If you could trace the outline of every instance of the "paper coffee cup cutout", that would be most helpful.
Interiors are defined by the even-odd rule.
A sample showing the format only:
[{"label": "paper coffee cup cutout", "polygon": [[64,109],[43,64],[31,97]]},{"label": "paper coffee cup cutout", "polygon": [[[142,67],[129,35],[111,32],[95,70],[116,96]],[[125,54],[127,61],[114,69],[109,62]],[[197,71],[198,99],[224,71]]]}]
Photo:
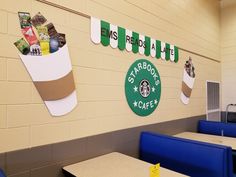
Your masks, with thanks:
[{"label": "paper coffee cup cutout", "polygon": [[77,103],[77,98],[74,80],[73,75],[71,62],[68,49],[66,42],[65,34],[57,32],[53,23],[46,24],[47,20],[39,11],[32,19],[29,12],[18,12],[20,23],[21,30],[25,38],[26,39],[22,38],[16,41],[14,44],[20,52],[20,57],[32,79],[35,86],[37,90],[52,116],[61,116],[66,114],[76,107]]},{"label": "paper coffee cup cutout", "polygon": [[46,55],[42,56],[20,55],[20,57],[24,64],[32,79],[35,86],[48,109],[52,116],[60,116],[64,115],[68,113],[76,107],[77,103],[77,99],[74,80],[72,71],[72,67],[68,49],[66,44],[56,52]]},{"label": "paper coffee cup cutout", "polygon": [[188,104],[189,102],[189,101],[194,84],[195,78],[195,69],[193,65],[191,57],[188,58],[190,59],[186,61],[184,68],[183,79],[182,83],[181,96],[180,95],[181,99],[181,100],[184,104]]}]

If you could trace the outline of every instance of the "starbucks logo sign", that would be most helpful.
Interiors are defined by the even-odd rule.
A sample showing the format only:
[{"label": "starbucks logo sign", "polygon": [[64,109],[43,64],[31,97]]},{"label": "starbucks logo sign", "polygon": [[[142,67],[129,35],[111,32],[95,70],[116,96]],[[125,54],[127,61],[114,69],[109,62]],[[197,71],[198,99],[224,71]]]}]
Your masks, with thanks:
[{"label": "starbucks logo sign", "polygon": [[133,112],[140,116],[147,116],[153,112],[155,110],[159,103],[161,94],[161,82],[159,74],[157,70],[153,64],[147,60],[143,59],[138,59],[140,60],[135,61],[130,67],[126,76],[125,85],[125,92],[127,101],[129,105]]}]

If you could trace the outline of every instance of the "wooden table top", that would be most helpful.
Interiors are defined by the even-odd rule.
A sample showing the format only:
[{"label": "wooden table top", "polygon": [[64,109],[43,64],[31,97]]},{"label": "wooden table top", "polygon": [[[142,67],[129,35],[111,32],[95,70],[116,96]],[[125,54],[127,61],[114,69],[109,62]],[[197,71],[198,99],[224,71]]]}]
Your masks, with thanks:
[{"label": "wooden table top", "polygon": [[195,140],[204,142],[216,144],[220,145],[229,146],[234,150],[236,150],[236,138],[229,137],[223,136],[212,135],[199,133],[189,132],[183,132],[173,136],[187,139]]},{"label": "wooden table top", "polygon": [[[78,177],[150,177],[149,169],[152,164],[134,158],[117,152],[113,152],[113,153],[108,154],[91,159],[64,167],[62,168],[71,174]],[[161,167],[160,170],[160,176],[163,177],[188,177],[184,175]]]}]

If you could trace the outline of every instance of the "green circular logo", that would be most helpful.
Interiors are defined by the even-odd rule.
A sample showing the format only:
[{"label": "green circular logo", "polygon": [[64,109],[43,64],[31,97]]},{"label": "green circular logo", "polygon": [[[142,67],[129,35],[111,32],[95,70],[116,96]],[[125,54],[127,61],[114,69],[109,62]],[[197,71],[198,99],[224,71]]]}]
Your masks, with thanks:
[{"label": "green circular logo", "polygon": [[130,67],[127,73],[125,83],[125,92],[127,101],[129,105],[133,112],[140,116],[147,116],[153,112],[159,104],[161,92],[161,82],[159,74],[157,70],[153,64],[149,61],[145,59],[140,59],[136,61],[130,66]]}]

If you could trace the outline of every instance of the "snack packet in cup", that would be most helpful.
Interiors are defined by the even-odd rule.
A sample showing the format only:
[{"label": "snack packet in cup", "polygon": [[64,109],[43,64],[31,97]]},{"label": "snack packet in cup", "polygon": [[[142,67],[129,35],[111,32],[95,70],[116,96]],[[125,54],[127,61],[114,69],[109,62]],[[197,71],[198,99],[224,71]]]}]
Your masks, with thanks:
[{"label": "snack packet in cup", "polygon": [[50,37],[51,38],[57,38],[55,37],[59,35],[58,34],[53,24],[51,23],[47,24],[46,26],[48,29],[48,33]]},{"label": "snack packet in cup", "polygon": [[52,53],[56,52],[59,48],[59,43],[57,39],[52,38],[51,40],[50,38],[50,53]]},{"label": "snack packet in cup", "polygon": [[37,44],[38,42],[38,40],[32,28],[33,27],[26,27],[22,29],[22,32],[24,36],[30,45]]},{"label": "snack packet in cup", "polygon": [[49,41],[50,39],[50,37],[48,33],[48,28],[45,26],[39,26],[36,28],[39,36],[39,41]]},{"label": "snack packet in cup", "polygon": [[40,44],[42,55],[46,55],[50,54],[50,49],[49,42],[47,41],[40,41]]},{"label": "snack packet in cup", "polygon": [[23,55],[27,55],[30,51],[30,47],[28,43],[22,38],[20,39],[14,43],[14,44]]},{"label": "snack packet in cup", "polygon": [[32,26],[31,22],[31,18],[30,13],[26,12],[18,12],[19,20],[20,20],[20,24],[22,29],[27,27],[31,27]]},{"label": "snack packet in cup", "polygon": [[31,23],[34,24],[32,25],[36,27],[44,24],[47,20],[39,11],[33,18],[32,16]]},{"label": "snack packet in cup", "polygon": [[37,56],[41,56],[42,54],[41,53],[41,49],[39,45],[37,44],[33,44],[35,45],[30,46],[30,53],[33,57],[34,55]]},{"label": "snack packet in cup", "polygon": [[61,33],[59,33],[58,32],[57,39],[59,43],[59,47],[63,47],[66,43],[65,34]]}]

